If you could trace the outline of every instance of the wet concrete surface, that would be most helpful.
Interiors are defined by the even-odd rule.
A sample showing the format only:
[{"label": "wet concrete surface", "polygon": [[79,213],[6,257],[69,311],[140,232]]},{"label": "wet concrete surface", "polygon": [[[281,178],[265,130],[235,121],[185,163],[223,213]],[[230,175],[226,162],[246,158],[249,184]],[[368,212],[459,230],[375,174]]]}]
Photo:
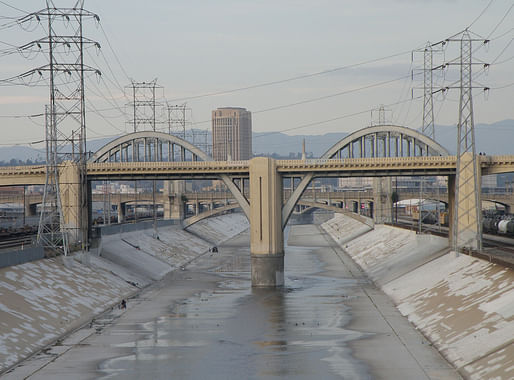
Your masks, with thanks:
[{"label": "wet concrete surface", "polygon": [[270,379],[277,378],[312,379],[366,379],[373,378],[396,379],[460,378],[455,372],[426,341],[396,310],[389,299],[369,282],[355,265],[316,225],[299,225],[287,229],[285,288],[274,290],[251,288],[250,275],[249,235],[244,233],[222,245],[218,253],[205,255],[182,271],[175,271],[128,303],[127,310],[114,310],[11,372],[5,378],[60,379]]}]

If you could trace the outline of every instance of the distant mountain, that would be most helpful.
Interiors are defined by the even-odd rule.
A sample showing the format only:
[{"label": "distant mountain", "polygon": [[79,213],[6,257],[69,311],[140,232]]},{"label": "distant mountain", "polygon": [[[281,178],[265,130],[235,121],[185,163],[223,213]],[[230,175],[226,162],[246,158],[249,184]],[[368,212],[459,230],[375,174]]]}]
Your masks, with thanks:
[{"label": "distant mountain", "polygon": [[267,133],[253,133],[252,145],[254,154],[270,154],[275,153],[281,156],[287,156],[291,153],[301,153],[303,141],[305,138],[306,153],[312,153],[313,157],[319,157],[333,145],[349,134],[345,133],[331,133],[320,135],[295,135],[291,136],[278,132],[269,132]]},{"label": "distant mountain", "polygon": [[46,159],[46,154],[44,150],[37,150],[29,147],[21,146],[12,146],[8,147],[0,147],[0,161],[8,162],[12,160],[12,159],[25,161],[29,159],[33,161],[42,161]]},{"label": "distant mountain", "polygon": [[[505,120],[490,124],[479,124],[475,125],[475,131],[476,147],[477,153],[483,152],[489,155],[514,154],[514,120]],[[454,154],[456,153],[457,135],[457,125],[452,126],[436,126],[435,130],[436,140]]]},{"label": "distant mountain", "polygon": [[[279,132],[254,132],[252,144],[254,154],[271,154],[275,153],[281,156],[297,155],[302,152],[302,143],[305,138],[306,152],[314,157],[319,157],[333,145],[349,133],[330,133],[319,135],[289,135]],[[514,154],[514,120],[505,120],[490,124],[476,124],[475,129],[477,151],[492,155],[507,154]],[[21,146],[13,146],[9,147],[0,147],[0,161],[8,162],[12,159],[25,161],[29,159],[33,161],[40,161],[45,159],[45,151]],[[437,141],[452,153],[456,153],[457,127],[453,126],[436,126],[435,131]],[[113,137],[88,141],[88,150],[94,152],[113,139]],[[208,141],[211,141],[210,130],[208,136]]]}]

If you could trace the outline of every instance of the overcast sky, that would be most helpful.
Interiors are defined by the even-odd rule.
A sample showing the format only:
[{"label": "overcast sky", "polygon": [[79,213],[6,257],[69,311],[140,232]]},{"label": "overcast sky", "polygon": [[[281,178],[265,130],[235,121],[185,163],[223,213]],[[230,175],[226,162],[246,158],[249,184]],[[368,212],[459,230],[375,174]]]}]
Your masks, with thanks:
[{"label": "overcast sky", "polygon": [[[514,92],[514,13],[512,0],[369,0],[352,1],[332,0],[224,0],[152,1],[85,0],[85,8],[99,15],[101,27],[91,20],[84,22],[84,35],[101,43],[102,54],[90,49],[85,57],[85,63],[102,71],[102,77],[89,76],[86,88],[88,103],[88,139],[130,132],[132,128],[126,122],[130,116],[124,89],[132,80],[140,82],[156,79],[162,89],[158,93],[159,103],[167,100],[172,104],[186,103],[192,110],[191,120],[196,128],[208,129],[211,109],[227,106],[244,107],[253,112],[253,130],[257,132],[284,131],[289,134],[316,134],[332,132],[351,132],[369,125],[372,117],[371,110],[383,104],[388,111],[385,116],[393,123],[419,129],[422,122],[422,74],[423,54],[410,51],[424,47],[427,41],[438,42],[470,26],[474,39],[491,38],[489,47],[475,41],[473,46],[476,62],[496,63],[486,71],[478,64],[473,67],[477,87],[490,86],[490,91],[474,90],[475,123],[487,123],[514,118],[513,96]],[[42,113],[48,101],[48,87],[7,86],[0,86],[0,116],[2,144],[25,143],[42,139],[44,135],[43,117],[22,117]],[[47,63],[49,59],[43,55],[0,54],[0,78],[12,77]],[[22,28],[16,25],[0,30],[1,51],[44,37],[47,27],[34,22]],[[452,125],[457,124],[459,91],[455,88],[445,96],[436,95],[434,106],[437,124]],[[46,7],[43,0],[2,0],[0,4],[0,17],[17,17]],[[451,85],[459,78],[458,67],[453,66],[445,72],[434,72],[434,86]],[[459,43],[453,42],[442,53],[434,53],[434,65],[459,57]],[[75,0],[55,1],[56,6],[73,6]],[[8,24],[12,19],[0,18],[0,25]],[[229,92],[246,86],[251,89]],[[228,93],[198,97],[224,91]],[[255,87],[270,82],[278,83]]]}]

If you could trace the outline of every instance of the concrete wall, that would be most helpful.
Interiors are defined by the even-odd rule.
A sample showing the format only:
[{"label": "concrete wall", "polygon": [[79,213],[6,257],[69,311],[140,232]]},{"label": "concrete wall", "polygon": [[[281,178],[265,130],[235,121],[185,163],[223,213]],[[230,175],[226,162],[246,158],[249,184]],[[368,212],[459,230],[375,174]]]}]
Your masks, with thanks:
[{"label": "concrete wall", "polygon": [[[197,235],[183,231],[179,225],[159,226],[156,237],[154,228],[131,227],[134,231],[117,234],[103,234],[98,249],[72,256],[46,259],[0,269],[0,373],[82,325],[101,313],[118,305],[121,299],[125,299],[164,275],[208,251],[209,247],[238,234],[244,229],[240,218],[245,216],[224,215],[221,220],[214,218],[202,221],[194,225]],[[206,241],[197,236],[212,236],[213,241]],[[224,234],[216,233],[219,229],[225,230]]]},{"label": "concrete wall", "polygon": [[21,264],[37,260],[44,258],[44,251],[42,247],[38,246],[32,246],[27,248],[6,252],[2,252],[0,255],[0,268],[2,268]]},{"label": "concrete wall", "polygon": [[350,241],[345,240],[358,227],[358,222],[341,215],[338,220],[329,221],[322,226],[361,267],[394,301],[402,314],[408,318],[456,368],[464,377],[475,379],[491,378],[502,379],[514,379],[514,274],[512,270],[483,260],[464,255],[457,256],[447,248],[447,240],[433,236],[417,235],[413,232],[386,226],[376,226],[374,230],[366,233]]}]

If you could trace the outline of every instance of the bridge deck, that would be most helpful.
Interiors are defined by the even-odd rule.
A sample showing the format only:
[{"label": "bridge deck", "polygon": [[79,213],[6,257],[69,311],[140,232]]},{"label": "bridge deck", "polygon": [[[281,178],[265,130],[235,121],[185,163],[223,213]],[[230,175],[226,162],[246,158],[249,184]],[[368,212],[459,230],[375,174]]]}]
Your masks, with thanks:
[{"label": "bridge deck", "polygon": [[[312,173],[316,176],[370,176],[415,175],[443,175],[454,174],[456,170],[456,156],[425,156],[421,157],[402,157],[335,159],[276,160],[277,171],[283,175],[299,175]],[[123,162],[87,163],[88,178],[92,180],[109,178],[116,179],[162,179],[185,178],[217,178],[221,175],[228,175],[245,177],[249,176],[249,161],[189,161],[185,162]],[[0,168],[0,186],[44,184],[46,169],[44,165],[5,167]],[[514,172],[514,154],[503,156],[479,156],[480,163],[483,175]]]}]

